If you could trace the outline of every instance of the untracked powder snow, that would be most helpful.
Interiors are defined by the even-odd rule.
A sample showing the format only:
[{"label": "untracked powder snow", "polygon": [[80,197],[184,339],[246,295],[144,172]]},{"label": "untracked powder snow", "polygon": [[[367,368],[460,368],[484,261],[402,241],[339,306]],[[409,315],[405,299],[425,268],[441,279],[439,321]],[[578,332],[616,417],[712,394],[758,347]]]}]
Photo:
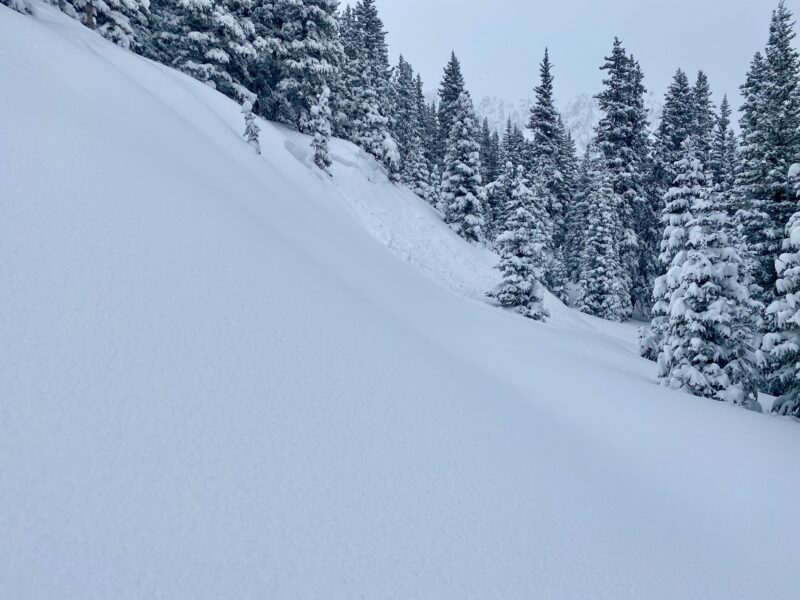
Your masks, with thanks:
[{"label": "untracked powder snow", "polygon": [[494,252],[462,241],[423,200],[389,181],[376,162],[350,143],[331,140],[332,178],[315,167],[309,138],[259,118],[261,155],[244,140],[241,106],[199,82],[113,45],[50,6],[35,1],[35,18],[0,6],[0,598],[12,600],[164,599],[175,600],[424,599],[795,600],[799,592],[800,423],[660,388],[653,364],[636,356],[636,326],[607,323],[575,312],[547,294],[548,322],[536,323],[492,305],[484,295],[499,283]]}]

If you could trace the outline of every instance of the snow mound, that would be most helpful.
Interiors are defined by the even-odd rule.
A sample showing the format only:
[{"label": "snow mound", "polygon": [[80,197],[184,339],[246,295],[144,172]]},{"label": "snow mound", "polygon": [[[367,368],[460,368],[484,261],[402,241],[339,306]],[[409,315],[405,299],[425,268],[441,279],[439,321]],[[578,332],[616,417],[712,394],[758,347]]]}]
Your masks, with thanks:
[{"label": "snow mound", "polygon": [[424,202],[389,183],[376,164],[347,142],[333,142],[333,179],[313,168],[307,138],[261,121],[261,156],[243,141],[240,107],[200,83],[113,46],[51,7],[37,2],[35,19],[0,6],[0,537],[0,597],[35,600],[72,598],[267,599],[436,598],[793,599],[800,581],[796,568],[774,568],[797,554],[800,525],[790,514],[800,495],[798,424],[663,390],[653,383],[653,368],[633,352],[635,329],[584,318],[547,298],[553,319],[535,324],[482,301],[496,280],[491,252],[461,243]]}]

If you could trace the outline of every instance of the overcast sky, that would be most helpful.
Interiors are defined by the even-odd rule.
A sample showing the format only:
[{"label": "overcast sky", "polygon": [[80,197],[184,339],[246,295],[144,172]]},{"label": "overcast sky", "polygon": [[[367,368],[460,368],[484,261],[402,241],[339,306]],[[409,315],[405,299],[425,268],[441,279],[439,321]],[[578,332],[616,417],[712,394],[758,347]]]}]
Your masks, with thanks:
[{"label": "overcast sky", "polygon": [[[581,93],[595,93],[600,89],[602,76],[599,67],[610,50],[615,35],[620,37],[627,50],[635,55],[644,70],[647,89],[663,94],[675,69],[681,66],[692,78],[700,67],[708,74],[717,101],[725,91],[738,107],[738,87],[743,81],[753,52],[764,47],[768,34],[769,18],[778,0],[496,0],[376,0],[389,35],[390,54],[394,62],[401,52],[423,76],[426,90],[436,89],[451,49],[461,60],[468,88],[476,100],[484,96],[494,95],[510,100],[530,97],[537,77],[537,67],[545,46],[549,47],[555,70],[556,95],[565,101]],[[788,5],[796,14],[800,9],[800,0],[789,0]]]}]

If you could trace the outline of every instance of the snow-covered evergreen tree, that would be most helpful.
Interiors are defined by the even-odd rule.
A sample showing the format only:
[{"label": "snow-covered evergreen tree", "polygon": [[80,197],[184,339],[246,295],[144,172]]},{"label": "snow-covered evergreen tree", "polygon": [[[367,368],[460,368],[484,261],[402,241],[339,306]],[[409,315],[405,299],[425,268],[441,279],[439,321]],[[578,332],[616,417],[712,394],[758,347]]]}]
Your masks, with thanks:
[{"label": "snow-covered evergreen tree", "polygon": [[310,109],[310,121],[309,126],[313,136],[311,145],[314,151],[314,162],[320,169],[328,173],[332,162],[329,153],[329,142],[331,135],[331,111],[329,105],[330,89],[324,84],[322,90],[316,102]]},{"label": "snow-covered evergreen tree", "polygon": [[267,42],[258,35],[252,19],[252,3],[248,0],[219,0],[212,3],[199,0],[158,0],[152,4],[154,29],[146,54],[150,57],[182,71],[228,96],[241,102],[246,100],[255,101],[253,70],[260,54]]},{"label": "snow-covered evergreen tree", "polygon": [[[714,118],[710,97],[711,93],[706,75],[701,70],[698,74],[695,86],[691,87],[684,71],[678,69],[674,75],[665,97],[662,119],[656,131],[653,152],[651,184],[651,202],[655,212],[660,212],[663,226],[670,227],[663,219],[677,219],[675,209],[682,210],[681,201],[670,198],[682,185],[676,185],[676,178],[680,172],[682,181],[687,175],[680,167],[686,165],[686,141],[692,136],[691,149],[693,156],[704,164],[708,162]],[[665,316],[658,309],[664,305],[657,301],[651,315],[654,319],[650,332],[649,344],[660,337],[659,326]],[[662,273],[664,268],[670,269],[670,262],[665,263],[665,239],[663,237],[658,252],[659,260],[653,265],[656,271]],[[644,355],[653,359],[652,348],[646,346]],[[663,282],[663,276],[654,285],[657,290]],[[674,248],[673,255],[666,258],[669,262],[674,258]]]},{"label": "snow-covered evergreen tree", "polygon": [[[432,174],[434,169],[441,161],[441,157],[437,155],[439,146],[440,130],[438,123],[438,110],[436,102],[426,103],[424,97],[421,77],[418,76],[417,93],[421,106],[420,111],[423,128],[422,140],[425,157],[428,163],[428,169]],[[438,189],[434,184],[434,180],[431,178],[430,184],[432,189]]]},{"label": "snow-covered evergreen tree", "polygon": [[576,169],[575,182],[572,203],[565,215],[566,225],[566,232],[564,244],[564,258],[566,273],[570,282],[577,283],[580,279],[581,263],[585,238],[587,232],[588,218],[593,192],[592,186],[594,182],[592,175],[597,167],[591,163],[596,152],[591,145],[585,149],[584,155]]},{"label": "snow-covered evergreen tree", "polygon": [[564,216],[565,206],[570,203],[570,191],[563,172],[564,132],[560,117],[554,105],[552,64],[547,49],[539,68],[540,82],[535,88],[535,101],[531,110],[527,126],[532,135],[532,142],[528,147],[528,163],[532,168],[531,176],[537,178],[547,192],[547,216],[552,244],[547,250],[549,256],[547,278],[548,286],[552,292],[563,299],[565,298],[565,268],[563,264],[562,248],[565,234],[565,221]]},{"label": "snow-covered evergreen tree", "polygon": [[430,201],[431,191],[430,181],[431,177],[424,154],[423,144],[419,134],[414,134],[403,163],[403,168],[401,176],[401,182],[403,183],[419,197]]},{"label": "snow-covered evergreen tree", "polygon": [[487,184],[496,180],[500,175],[501,166],[500,161],[500,149],[499,138],[496,132],[492,132],[489,126],[488,119],[484,118],[481,128],[480,142],[481,146],[482,179]]},{"label": "snow-covered evergreen tree", "polygon": [[445,213],[445,207],[442,192],[443,185],[441,172],[439,168],[438,164],[434,164],[432,171],[431,169],[429,192],[427,200],[430,204],[444,215]]},{"label": "snow-covered evergreen tree", "polygon": [[437,114],[439,137],[435,153],[439,164],[446,155],[448,150],[447,146],[452,126],[455,120],[455,114],[459,110],[458,105],[462,94],[466,89],[460,63],[453,51],[444,71],[443,77],[438,92],[439,101]]},{"label": "snow-covered evergreen tree", "polygon": [[412,66],[401,55],[392,80],[394,89],[393,130],[393,137],[397,141],[401,164],[400,173],[400,181],[422,198],[428,199],[430,195],[430,172],[428,160],[426,156],[424,138],[427,132],[428,109],[423,96],[421,76],[414,74]]},{"label": "snow-covered evergreen tree", "polygon": [[347,86],[352,92],[351,111],[351,140],[382,162],[389,172],[390,177],[394,177],[400,167],[400,156],[397,144],[390,132],[391,124],[390,116],[393,97],[391,90],[388,51],[385,39],[386,34],[374,0],[359,0],[353,10],[351,39],[345,46],[348,56],[345,77]]},{"label": "snow-covered evergreen tree", "polygon": [[744,258],[748,268],[753,274],[752,295],[763,301],[765,290],[764,285],[768,285],[768,277],[764,270],[763,262],[755,259],[763,250],[762,232],[768,228],[769,217],[764,210],[767,194],[764,184],[765,178],[765,164],[761,158],[765,142],[765,133],[762,126],[762,114],[764,107],[764,99],[763,88],[765,84],[766,69],[763,57],[758,51],[754,56],[745,82],[741,87],[743,102],[740,111],[741,142],[734,186],[731,196],[734,224],[740,238]]},{"label": "snow-covered evergreen tree", "polygon": [[452,114],[452,123],[447,145],[448,149],[444,164],[444,172],[442,178],[442,200],[445,210],[445,220],[460,236],[469,241],[481,243],[484,239],[484,231],[485,223],[480,160],[479,127],[474,112],[472,101],[468,92],[463,92],[460,97]]},{"label": "snow-covered evergreen tree", "polygon": [[663,233],[660,244],[660,274],[654,281],[652,318],[648,334],[640,343],[640,351],[645,358],[656,360],[663,350],[669,319],[670,303],[679,284],[681,270],[686,258],[686,245],[688,234],[688,226],[692,218],[691,208],[693,199],[707,193],[705,176],[703,172],[695,138],[689,135],[682,143],[683,155],[669,171],[676,173],[675,181],[665,195],[661,218]]},{"label": "snow-covered evergreen tree", "polygon": [[33,6],[29,0],[0,0],[0,4],[3,4],[10,7],[10,8],[24,14],[34,15],[34,10]]},{"label": "snow-covered evergreen tree", "polygon": [[340,53],[337,58],[338,67],[336,76],[331,87],[332,96],[333,132],[337,136],[354,142],[354,122],[357,112],[355,104],[355,89],[361,77],[359,70],[360,62],[358,58],[360,50],[358,40],[358,31],[353,10],[349,4],[338,14],[338,37]]},{"label": "snow-covered evergreen tree", "polygon": [[629,298],[622,274],[623,266],[620,261],[618,214],[618,195],[614,192],[612,176],[604,167],[592,173],[592,196],[589,202],[585,235],[581,257],[579,288],[577,307],[583,312],[609,320],[621,322],[627,319]]},{"label": "snow-covered evergreen tree", "polygon": [[772,331],[764,336],[762,345],[769,381],[769,388],[777,393],[778,397],[772,408],[774,413],[800,417],[800,211],[794,213],[786,227],[786,237],[783,244],[783,252],[776,261],[778,276],[776,284],[777,297],[767,309],[767,318],[771,326]]},{"label": "snow-covered evergreen tree", "polygon": [[405,161],[410,149],[413,139],[420,134],[419,108],[417,102],[417,94],[413,68],[401,54],[398,63],[393,73],[392,83],[394,90],[393,125],[392,134],[397,143],[401,161],[401,171],[406,171]]},{"label": "snow-covered evergreen tree", "polygon": [[559,116],[557,123],[559,145],[556,161],[560,175],[560,202],[563,208],[561,217],[559,221],[553,221],[553,246],[556,260],[553,264],[552,274],[548,282],[553,293],[566,303],[570,301],[568,283],[572,280],[575,273],[575,265],[570,265],[570,257],[573,251],[569,245],[570,228],[578,222],[576,218],[578,215],[572,214],[576,209],[576,202],[579,168],[575,144],[571,134]]},{"label": "snow-covered evergreen tree", "polygon": [[[148,0],[48,0],[68,15],[95,30],[107,39],[125,48],[137,52],[141,52],[148,36],[148,30],[150,15]],[[31,6],[29,2],[18,0],[12,0],[4,3],[21,12],[32,14]]]},{"label": "snow-covered evergreen tree", "polygon": [[675,74],[665,96],[661,121],[655,132],[652,167],[652,193],[661,200],[674,183],[677,175],[676,166],[684,157],[683,143],[695,131],[694,93],[684,70],[678,69]]},{"label": "snow-covered evergreen tree", "polygon": [[[628,56],[619,40],[615,39],[612,52],[601,69],[605,71],[604,89],[597,97],[603,115],[595,130],[595,143],[603,158],[613,193],[616,197],[614,203],[615,215],[612,221],[617,230],[613,234],[614,244],[618,249],[620,270],[616,272],[621,281],[613,283],[615,288],[625,290],[620,299],[624,316],[632,316],[634,305],[641,306],[649,305],[651,268],[643,273],[640,265],[642,252],[652,253],[657,233],[654,229],[653,206],[648,202],[644,177],[649,170],[648,158],[649,146],[647,128],[647,112],[644,105],[644,93],[643,76],[639,65],[632,56]],[[652,263],[653,257],[645,257]]]},{"label": "snow-covered evergreen tree", "polygon": [[687,212],[691,215],[684,228],[679,224],[673,232],[676,238],[683,237],[682,260],[674,261],[667,275],[667,288],[671,290],[661,353],[659,357],[659,377],[663,384],[698,396],[733,402],[758,410],[754,375],[749,367],[746,329],[740,332],[742,308],[749,304],[748,292],[740,277],[740,259],[728,236],[728,217],[717,203],[718,196],[712,191],[700,160],[701,146],[690,137],[684,160],[679,165],[678,187],[672,198],[677,203],[691,202]]},{"label": "snow-covered evergreen tree", "polygon": [[551,206],[548,206],[548,213],[553,220],[563,220],[563,201],[566,194],[558,160],[562,147],[560,117],[554,105],[552,64],[546,48],[544,57],[539,66],[540,83],[534,88],[535,100],[530,112],[527,128],[531,132],[532,142],[529,148],[531,156],[527,158],[529,163],[541,171],[545,178],[544,183],[551,192]]},{"label": "snow-covered evergreen tree", "polygon": [[243,134],[248,144],[252,146],[258,155],[261,151],[259,139],[260,129],[255,121],[255,117],[253,113],[252,101],[246,100],[242,105],[241,111],[244,116],[245,124],[245,129]]},{"label": "snow-covered evergreen tree", "polygon": [[731,126],[731,110],[726,94],[722,100],[718,114],[715,118],[709,155],[709,167],[714,183],[725,198],[725,210],[732,218],[734,211],[731,195],[734,187],[737,163],[737,140]]},{"label": "snow-covered evergreen tree", "polygon": [[501,159],[504,165],[509,162],[516,166],[517,165],[527,166],[528,162],[526,141],[522,132],[516,124],[513,124],[509,118],[504,132],[501,144]]},{"label": "snow-covered evergreen tree", "polygon": [[513,189],[503,230],[497,238],[497,244],[500,255],[500,262],[498,266],[503,278],[498,287],[487,295],[496,299],[501,306],[512,308],[526,317],[537,320],[543,320],[549,315],[543,305],[544,288],[542,284],[545,273],[546,260],[547,233],[543,225],[546,215],[543,199],[528,186],[523,167],[518,166],[512,185]]},{"label": "snow-covered evergreen tree", "polygon": [[515,165],[509,161],[503,167],[498,177],[484,186],[485,210],[486,221],[485,234],[486,239],[495,242],[497,237],[502,231],[507,218],[517,172],[517,167],[523,165]]},{"label": "snow-covered evergreen tree", "polygon": [[709,163],[714,128],[716,121],[716,116],[711,96],[712,95],[708,79],[705,73],[701,69],[698,73],[692,92],[692,126],[691,133],[695,136],[699,154],[705,165]]},{"label": "snow-covered evergreen tree", "polygon": [[781,252],[786,224],[796,209],[796,200],[788,177],[789,169],[800,153],[800,56],[794,46],[795,31],[791,13],[782,0],[772,15],[769,38],[764,55],[756,55],[743,88],[744,103],[742,109],[742,162],[737,181],[737,195],[741,214],[736,217],[755,263],[753,273],[763,294],[762,300],[768,305],[774,298],[777,277],[774,262]]},{"label": "snow-covered evergreen tree", "polygon": [[275,90],[279,107],[278,120],[296,128],[303,133],[316,134],[319,130],[320,111],[311,109],[320,104],[320,98],[325,88],[329,89],[326,104],[330,101],[330,83],[336,76],[337,64],[342,50],[339,43],[337,15],[338,0],[271,0],[275,17],[275,43],[278,48],[277,56],[279,61],[280,77]]}]

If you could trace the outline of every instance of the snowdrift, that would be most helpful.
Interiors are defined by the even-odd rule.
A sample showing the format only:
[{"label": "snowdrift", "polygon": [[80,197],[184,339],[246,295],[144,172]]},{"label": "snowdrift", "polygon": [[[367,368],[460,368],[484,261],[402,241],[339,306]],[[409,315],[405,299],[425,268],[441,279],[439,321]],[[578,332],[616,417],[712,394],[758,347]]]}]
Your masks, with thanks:
[{"label": "snowdrift", "polygon": [[585,599],[795,599],[800,581],[795,561],[800,544],[800,521],[793,516],[800,493],[800,430],[796,423],[664,390],[655,385],[652,366],[634,355],[634,329],[587,319],[547,298],[553,317],[547,325],[533,323],[484,303],[484,292],[496,283],[491,252],[461,243],[422,200],[390,184],[375,163],[347,142],[333,142],[333,179],[313,168],[307,138],[263,121],[260,157],[241,139],[241,112],[232,101],[182,75],[115,47],[47,5],[37,4],[36,19],[0,7],[0,597],[18,599],[165,598],[172,599]]}]

